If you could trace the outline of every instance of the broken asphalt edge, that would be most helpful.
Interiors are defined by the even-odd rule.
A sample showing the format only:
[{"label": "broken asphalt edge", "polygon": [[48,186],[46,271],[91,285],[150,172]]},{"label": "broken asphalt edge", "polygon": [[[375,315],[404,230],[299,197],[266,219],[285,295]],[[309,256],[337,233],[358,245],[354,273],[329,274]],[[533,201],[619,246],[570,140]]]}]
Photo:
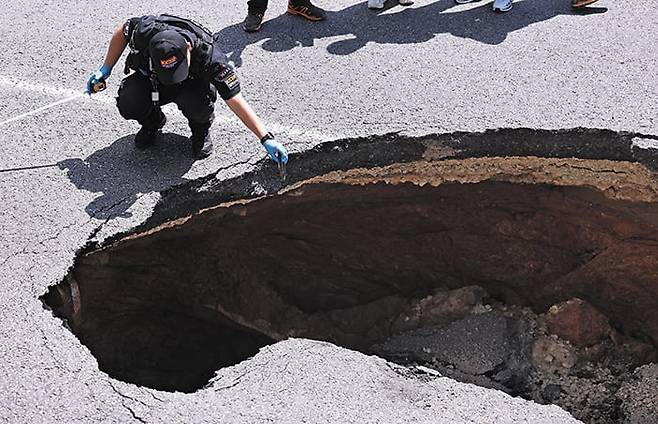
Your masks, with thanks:
[{"label": "broken asphalt edge", "polygon": [[[204,209],[221,203],[255,198],[275,194],[282,189],[298,182],[334,171],[343,171],[355,168],[365,168],[410,162],[423,159],[429,160],[461,159],[486,157],[531,156],[547,158],[570,158],[637,162],[658,173],[658,136],[626,131],[614,131],[606,129],[577,127],[569,129],[500,128],[476,132],[461,131],[414,136],[408,136],[395,132],[364,137],[348,138],[325,142],[305,151],[291,154],[285,182],[279,178],[277,167],[267,158],[256,163],[254,169],[237,176],[222,180],[217,178],[218,174],[232,166],[225,167],[207,175],[163,190],[149,218],[136,227],[116,233],[100,242],[94,238],[103,224],[89,235],[87,242],[76,251],[74,260],[65,275],[75,268],[78,258],[93,250],[109,246],[128,235],[146,231],[171,220],[195,214]],[[44,300],[45,291],[39,297],[44,307],[50,311]],[[53,281],[49,286],[55,285],[60,281]]]}]

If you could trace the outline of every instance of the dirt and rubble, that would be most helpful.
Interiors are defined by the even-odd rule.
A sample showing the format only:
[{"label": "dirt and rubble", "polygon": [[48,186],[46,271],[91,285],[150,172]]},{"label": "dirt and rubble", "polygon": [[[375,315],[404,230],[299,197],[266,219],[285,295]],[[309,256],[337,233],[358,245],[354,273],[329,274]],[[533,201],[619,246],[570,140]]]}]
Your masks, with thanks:
[{"label": "dirt and rubble", "polygon": [[[372,347],[373,351],[386,358],[412,366],[419,365],[436,370],[442,375],[466,382],[497,389],[541,403],[558,405],[586,423],[650,423],[658,421],[658,370],[656,350],[651,344],[619,333],[600,312],[583,300],[575,298],[552,307],[546,312],[538,314],[528,308],[495,302],[485,302],[474,305],[464,304],[463,315],[457,319],[449,309],[444,315],[455,317],[453,321],[396,334],[383,343]],[[557,322],[555,316],[563,308],[580,317],[596,313],[597,321],[565,320]],[[444,297],[447,292],[439,292],[439,297]],[[588,341],[584,346],[582,336]]]}]

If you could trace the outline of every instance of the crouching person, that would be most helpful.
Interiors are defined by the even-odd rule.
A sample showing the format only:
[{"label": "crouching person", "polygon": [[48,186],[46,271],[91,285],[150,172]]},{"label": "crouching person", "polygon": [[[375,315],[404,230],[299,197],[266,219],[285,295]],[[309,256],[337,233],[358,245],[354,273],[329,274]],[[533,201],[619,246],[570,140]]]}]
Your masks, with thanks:
[{"label": "crouching person", "polygon": [[110,75],[125,48],[129,46],[130,50],[124,71],[128,76],[124,78],[118,91],[117,106],[121,115],[126,119],[134,119],[142,125],[135,137],[136,148],[143,149],[153,144],[167,119],[160,106],[174,102],[188,120],[191,131],[191,148],[196,157],[205,158],[211,154],[213,147],[209,131],[214,119],[214,104],[219,94],[234,114],[257,136],[273,161],[285,164],[288,159],[287,151],[265,127],[241,94],[239,80],[210,32],[193,21],[169,15],[152,16],[148,15],[130,19],[116,29],[111,39],[104,63],[99,70],[92,74],[87,83],[87,93],[94,94]]}]

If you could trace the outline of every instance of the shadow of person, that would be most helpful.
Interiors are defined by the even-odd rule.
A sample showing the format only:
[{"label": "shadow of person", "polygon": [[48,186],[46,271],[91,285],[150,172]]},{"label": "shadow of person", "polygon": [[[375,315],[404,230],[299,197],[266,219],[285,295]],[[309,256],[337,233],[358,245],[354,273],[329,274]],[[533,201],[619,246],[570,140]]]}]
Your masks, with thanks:
[{"label": "shadow of person", "polygon": [[[515,2],[512,11],[503,14],[493,13],[490,1],[480,1],[480,6],[459,6],[463,10],[447,11],[456,6],[454,0],[440,0],[421,7],[399,7],[399,12],[378,13],[368,9],[365,3],[360,3],[335,12],[327,11],[327,20],[322,22],[310,22],[285,14],[266,21],[259,33],[244,33],[241,23],[230,26],[215,34],[227,56],[239,68],[242,64],[242,53],[247,46],[263,41],[262,48],[271,52],[285,52],[297,47],[312,47],[315,40],[343,35],[349,38],[332,42],[327,48],[329,53],[337,55],[349,55],[371,42],[382,44],[414,44],[426,42],[440,34],[449,34],[487,44],[496,45],[504,42],[508,34],[528,26],[562,15],[579,16],[607,12],[606,8],[593,7],[572,11],[569,0],[525,0]],[[394,9],[389,0],[388,9]]]},{"label": "shadow of person", "polygon": [[143,151],[134,147],[134,135],[123,136],[109,146],[95,152],[84,160],[79,158],[64,159],[57,164],[60,169],[67,171],[67,176],[78,189],[101,194],[84,208],[89,216],[100,219],[132,216],[128,210],[138,199],[140,195],[154,191],[160,191],[186,181],[182,176],[190,169],[195,160],[191,151],[189,138],[171,133],[166,133],[161,135],[155,145]]}]

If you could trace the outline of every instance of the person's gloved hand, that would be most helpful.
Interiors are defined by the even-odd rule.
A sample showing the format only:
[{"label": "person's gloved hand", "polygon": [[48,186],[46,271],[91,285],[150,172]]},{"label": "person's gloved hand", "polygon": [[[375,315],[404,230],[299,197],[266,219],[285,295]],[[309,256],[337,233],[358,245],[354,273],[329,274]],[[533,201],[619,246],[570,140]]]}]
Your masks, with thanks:
[{"label": "person's gloved hand", "polygon": [[110,66],[105,65],[101,66],[102,67],[91,75],[87,83],[86,93],[90,95],[94,93],[93,86],[98,83],[104,81],[110,76],[112,69]]},{"label": "person's gloved hand", "polygon": [[286,149],[282,144],[275,140],[274,136],[269,132],[263,139],[262,143],[270,157],[274,162],[279,163],[287,164],[288,160],[288,154]]}]

